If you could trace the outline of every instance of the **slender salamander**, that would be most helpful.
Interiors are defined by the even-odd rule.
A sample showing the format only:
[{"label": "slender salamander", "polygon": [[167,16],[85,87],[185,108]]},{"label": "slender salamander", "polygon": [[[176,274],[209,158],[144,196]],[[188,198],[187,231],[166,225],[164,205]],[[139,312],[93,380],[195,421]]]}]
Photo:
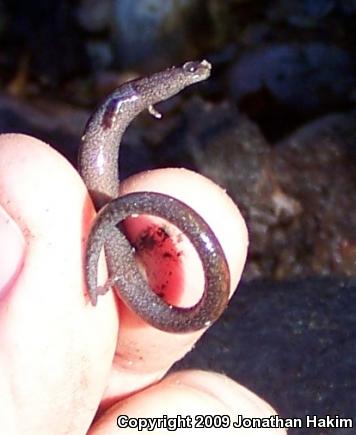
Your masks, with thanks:
[{"label": "slender salamander", "polygon": [[[85,128],[79,153],[79,170],[95,205],[99,212],[89,234],[85,259],[85,277],[89,295],[93,305],[97,304],[97,296],[106,292],[110,287],[114,287],[120,297],[130,309],[151,325],[161,330],[180,333],[198,330],[208,326],[220,316],[227,304],[230,286],[230,272],[224,253],[218,240],[206,222],[193,210],[181,201],[164,194],[152,192],[136,192],[119,197],[119,179],[118,164],[119,148],[122,136],[129,123],[142,111],[147,108],[152,115],[159,118],[162,116],[154,109],[153,105],[174,96],[186,87],[210,77],[211,64],[204,60],[200,62],[186,62],[183,66],[170,68],[158,73],[126,83],[110,94],[90,118]],[[203,267],[205,284],[202,297],[194,306],[186,308],[170,305],[151,290],[136,264],[132,247],[117,225],[126,218],[137,214],[147,214],[161,217],[172,223],[186,235],[196,250]],[[110,277],[104,287],[97,287],[97,271],[99,255],[104,247]]]}]

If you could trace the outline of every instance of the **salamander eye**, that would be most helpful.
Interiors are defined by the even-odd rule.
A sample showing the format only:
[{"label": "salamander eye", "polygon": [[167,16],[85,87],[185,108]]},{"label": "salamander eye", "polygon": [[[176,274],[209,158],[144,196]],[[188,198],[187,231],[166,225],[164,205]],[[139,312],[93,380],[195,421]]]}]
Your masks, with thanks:
[{"label": "salamander eye", "polygon": [[199,67],[201,63],[202,62],[190,61],[188,62],[186,62],[182,67],[185,72],[195,73]]},{"label": "salamander eye", "polygon": [[201,61],[191,61],[187,62],[182,66],[182,70],[187,74],[192,75],[195,79],[196,77],[197,81],[202,80],[208,77],[210,73],[211,68],[211,64],[208,61],[205,60]]}]

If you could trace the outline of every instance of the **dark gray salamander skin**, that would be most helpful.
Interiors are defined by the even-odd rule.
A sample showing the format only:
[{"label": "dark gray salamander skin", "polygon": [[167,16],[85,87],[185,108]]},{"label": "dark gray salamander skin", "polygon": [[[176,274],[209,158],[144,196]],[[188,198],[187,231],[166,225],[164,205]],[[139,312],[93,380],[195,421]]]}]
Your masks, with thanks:
[{"label": "dark gray salamander skin", "polygon": [[[207,61],[189,62],[180,67],[173,67],[161,72],[123,84],[106,99],[89,120],[85,129],[79,154],[79,169],[97,209],[101,209],[92,227],[87,244],[85,264],[85,274],[88,291],[93,305],[97,303],[97,296],[104,293],[113,285],[120,297],[131,309],[147,322],[158,329],[171,332],[188,332],[201,329],[211,324],[220,316],[227,304],[230,286],[230,276],[228,264],[220,244],[211,229],[200,216],[184,203],[167,195],[150,192],[140,192],[118,197],[119,178],[118,169],[118,161],[119,147],[123,133],[133,118],[146,108],[153,114],[158,115],[153,109],[152,105],[173,96],[189,85],[206,79],[210,74],[211,65]],[[163,217],[180,229],[188,238],[196,249],[203,266],[205,281],[204,293],[198,303],[188,308],[175,307],[168,304],[151,290],[136,265],[132,246],[116,225],[127,217],[139,214],[147,214]],[[97,270],[99,254],[104,246],[109,272],[108,284],[100,289],[97,284]]]},{"label": "dark gray salamander skin", "polygon": [[[130,193],[112,201],[100,211],[94,225],[89,238],[88,245],[86,270],[88,278],[88,287],[94,290],[92,298],[95,303],[97,282],[97,265],[100,252],[104,245],[109,269],[116,272],[110,279],[111,284],[117,285],[120,290],[120,298],[142,318],[156,328],[171,332],[185,332],[197,330],[209,325],[218,318],[226,306],[229,294],[229,269],[221,246],[210,228],[200,216],[185,204],[176,199],[159,193],[149,192]],[[152,291],[136,266],[133,250],[126,238],[117,229],[116,224],[129,216],[141,213],[162,217],[176,226],[187,236],[198,253],[203,266],[205,282],[205,286],[203,296],[197,304],[188,308],[177,307],[169,305]]]}]

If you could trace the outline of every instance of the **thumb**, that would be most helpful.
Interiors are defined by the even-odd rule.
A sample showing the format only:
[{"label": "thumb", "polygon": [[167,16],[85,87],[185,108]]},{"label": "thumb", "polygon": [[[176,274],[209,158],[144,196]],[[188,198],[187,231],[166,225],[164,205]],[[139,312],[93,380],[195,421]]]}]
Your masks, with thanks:
[{"label": "thumb", "polygon": [[19,273],[23,264],[25,248],[25,243],[23,235],[15,222],[5,210],[0,205],[0,239],[1,243],[0,256],[0,300],[4,297]]}]

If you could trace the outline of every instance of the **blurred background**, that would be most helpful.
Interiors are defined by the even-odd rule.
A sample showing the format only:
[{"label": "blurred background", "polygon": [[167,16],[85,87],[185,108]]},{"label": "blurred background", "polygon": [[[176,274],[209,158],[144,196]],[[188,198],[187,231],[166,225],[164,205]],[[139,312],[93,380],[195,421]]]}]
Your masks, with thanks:
[{"label": "blurred background", "polygon": [[[356,232],[356,70],[355,57],[356,35],[356,0],[165,0],[38,0],[34,3],[23,0],[0,0],[0,132],[20,132],[33,135],[51,144],[75,165],[79,141],[89,114],[102,98],[124,81],[188,60],[207,58],[213,65],[212,78],[159,105],[164,120],[158,121],[145,114],[134,121],[124,136],[121,158],[121,177],[146,169],[171,166],[183,166],[200,172],[222,185],[239,205],[250,230],[249,257],[239,292],[223,320],[206,335],[200,347],[182,363],[223,371],[269,400],[283,416],[297,417],[307,413],[355,416],[356,322],[355,318]],[[355,433],[334,430],[333,434]]]}]

